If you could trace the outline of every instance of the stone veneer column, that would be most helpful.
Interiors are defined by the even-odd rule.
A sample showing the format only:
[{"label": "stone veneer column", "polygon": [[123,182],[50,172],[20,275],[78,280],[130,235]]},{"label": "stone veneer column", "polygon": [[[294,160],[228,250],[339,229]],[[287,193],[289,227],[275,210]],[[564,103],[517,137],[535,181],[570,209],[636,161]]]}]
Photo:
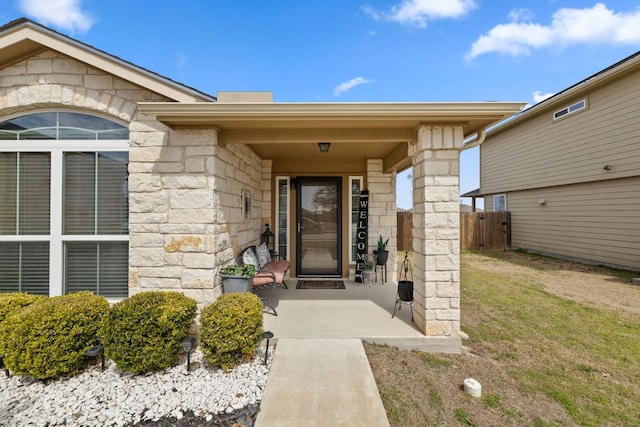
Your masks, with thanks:
[{"label": "stone veneer column", "polygon": [[368,243],[368,252],[371,256],[373,250],[377,249],[378,236],[382,236],[384,240],[389,239],[389,243],[387,247],[389,254],[387,265],[387,280],[392,282],[396,280],[397,260],[397,217],[396,194],[396,173],[386,174],[383,171],[383,160],[379,159],[367,160],[367,188],[369,192]]},{"label": "stone veneer column", "polygon": [[214,268],[233,259],[233,252],[230,247],[228,230],[217,224],[217,214],[218,196],[216,191],[219,185],[216,174],[217,134],[215,130],[171,130],[152,119],[140,115],[130,126],[129,198],[130,208],[130,258],[130,294],[146,290],[173,290],[180,291],[197,300],[200,308],[216,299],[220,292],[214,281]]},{"label": "stone veneer column", "polygon": [[456,336],[460,329],[459,218],[459,152],[463,143],[462,127],[453,127],[423,126],[418,129],[418,143],[410,149],[413,165],[413,223],[414,275],[414,304],[415,324],[428,336]]}]

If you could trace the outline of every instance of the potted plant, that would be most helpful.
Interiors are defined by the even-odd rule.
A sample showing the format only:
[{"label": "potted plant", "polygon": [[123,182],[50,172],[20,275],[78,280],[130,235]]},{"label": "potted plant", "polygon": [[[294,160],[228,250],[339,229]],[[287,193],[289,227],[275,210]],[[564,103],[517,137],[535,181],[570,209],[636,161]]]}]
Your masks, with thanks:
[{"label": "potted plant", "polygon": [[388,251],[386,250],[387,244],[388,246],[389,239],[383,240],[382,236],[379,236],[377,245],[378,249],[373,251],[376,256],[376,265],[386,265],[388,258]]},{"label": "potted plant", "polygon": [[374,262],[372,261],[366,261],[364,262],[363,263],[363,271],[370,271],[374,270]]},{"label": "potted plant", "polygon": [[363,283],[371,285],[373,281],[375,273],[374,268],[375,270],[375,265],[374,261],[368,260],[363,262],[362,267],[361,275],[362,281]]},{"label": "potted plant", "polygon": [[251,282],[251,278],[255,275],[256,269],[254,265],[250,264],[246,264],[242,265],[232,265],[221,268],[219,272],[223,286],[223,293],[227,294],[237,292],[247,292],[250,290]]}]

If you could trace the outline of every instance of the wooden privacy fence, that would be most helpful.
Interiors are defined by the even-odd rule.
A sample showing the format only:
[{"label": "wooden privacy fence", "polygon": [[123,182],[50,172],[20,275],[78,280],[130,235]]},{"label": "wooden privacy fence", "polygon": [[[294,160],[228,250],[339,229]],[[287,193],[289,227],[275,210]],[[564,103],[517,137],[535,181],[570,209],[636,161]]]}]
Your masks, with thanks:
[{"label": "wooden privacy fence", "polygon": [[[511,219],[510,212],[472,212],[472,213],[460,213],[460,246],[461,250],[485,251],[501,251],[510,249],[511,245]],[[397,248],[398,252],[407,251],[413,251],[412,243],[413,239],[412,232],[412,213],[405,211],[397,212]]]},{"label": "wooden privacy fence", "polygon": [[510,212],[473,212],[471,213],[461,213],[460,222],[460,242],[461,250],[484,251],[501,251],[510,249],[511,243],[511,219]]},{"label": "wooden privacy fence", "polygon": [[412,240],[413,242],[412,229],[412,212],[404,211],[398,211],[397,214],[397,248],[398,252],[407,251],[413,251]]}]

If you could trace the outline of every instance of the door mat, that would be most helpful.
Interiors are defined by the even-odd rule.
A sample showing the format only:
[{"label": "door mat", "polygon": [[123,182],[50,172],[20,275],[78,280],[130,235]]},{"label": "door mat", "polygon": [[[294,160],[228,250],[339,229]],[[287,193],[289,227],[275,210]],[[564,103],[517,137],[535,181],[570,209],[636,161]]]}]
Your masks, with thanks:
[{"label": "door mat", "polygon": [[337,280],[298,280],[297,284],[296,289],[345,289],[344,281],[340,280],[336,281]]}]

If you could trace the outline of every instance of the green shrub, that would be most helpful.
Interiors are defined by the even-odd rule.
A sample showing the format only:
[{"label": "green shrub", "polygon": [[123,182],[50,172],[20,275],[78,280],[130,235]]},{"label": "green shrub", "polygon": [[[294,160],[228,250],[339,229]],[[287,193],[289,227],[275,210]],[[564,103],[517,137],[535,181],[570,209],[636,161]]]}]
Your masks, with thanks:
[{"label": "green shrub", "polygon": [[201,313],[200,344],[204,355],[208,363],[214,366],[219,366],[225,370],[233,367],[238,363],[254,354],[262,338],[263,328],[263,306],[258,296],[251,293],[233,293],[220,296],[214,303],[204,308]]},{"label": "green shrub", "polygon": [[103,341],[106,357],[114,361],[119,369],[135,373],[142,373],[165,369],[175,364],[178,360],[182,340],[188,335],[188,331],[195,318],[197,307],[196,301],[178,292],[151,291],[139,293],[114,305],[111,309],[103,329]]},{"label": "green shrub", "polygon": [[69,295],[43,299],[36,304],[29,305],[9,316],[0,325],[0,341],[4,346],[4,361],[7,368],[17,375],[30,375],[39,379],[45,379],[75,372],[86,363],[85,351],[97,342],[99,330],[108,313],[109,305],[105,298],[85,291]]},{"label": "green shrub", "polygon": [[[46,299],[47,297],[39,295],[20,293],[4,293],[0,295],[0,325],[8,316],[17,312],[23,308],[39,301]],[[5,349],[6,345],[0,337],[0,356],[6,353]]]},{"label": "green shrub", "polygon": [[0,323],[2,323],[7,316],[24,307],[47,298],[46,296],[23,293],[0,293]]}]

